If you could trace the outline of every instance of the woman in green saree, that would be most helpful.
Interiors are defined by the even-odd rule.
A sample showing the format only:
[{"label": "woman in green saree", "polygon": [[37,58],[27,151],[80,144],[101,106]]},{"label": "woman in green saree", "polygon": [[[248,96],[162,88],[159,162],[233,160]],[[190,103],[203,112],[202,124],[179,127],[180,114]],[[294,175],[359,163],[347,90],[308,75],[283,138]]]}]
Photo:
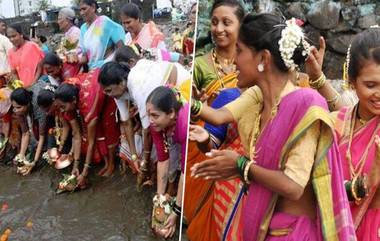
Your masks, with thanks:
[{"label": "woman in green saree", "polygon": [[209,94],[221,88],[229,87],[230,88],[236,86],[236,67],[234,63],[234,59],[236,52],[236,43],[241,20],[244,16],[244,9],[237,0],[223,0],[221,1],[215,1],[211,10],[211,38],[214,44],[214,48],[209,52],[195,58],[194,69],[194,75],[193,79],[195,87],[199,91],[204,90]]}]

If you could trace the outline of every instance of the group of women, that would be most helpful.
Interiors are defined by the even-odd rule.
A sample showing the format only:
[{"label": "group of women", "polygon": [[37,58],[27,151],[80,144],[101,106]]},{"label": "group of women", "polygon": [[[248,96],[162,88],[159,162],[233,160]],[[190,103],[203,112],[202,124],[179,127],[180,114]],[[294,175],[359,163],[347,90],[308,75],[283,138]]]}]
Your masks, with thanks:
[{"label": "group of women", "polygon": [[[17,173],[27,175],[47,161],[59,169],[65,168],[70,172],[59,184],[60,191],[72,191],[76,189],[86,188],[91,168],[97,164],[104,163],[98,174],[105,177],[112,175],[115,168],[115,154],[119,152],[122,167],[129,165],[138,176],[139,189],[143,182],[151,185],[156,181],[153,177],[157,176],[157,194],[153,200],[152,228],[159,236],[172,237],[181,214],[182,188],[189,109],[186,98],[189,99],[190,75],[188,69],[178,62],[180,58],[146,58],[144,51],[158,52],[166,56],[179,56],[188,53],[187,49],[180,53],[169,52],[165,44],[165,37],[153,22],[143,23],[140,10],[135,4],[129,3],[122,6],[121,17],[123,26],[107,17],[98,15],[98,3],[93,0],[81,0],[80,5],[80,14],[85,23],[79,28],[75,26],[75,12],[69,8],[62,9],[58,16],[59,27],[65,33],[62,43],[56,53],[52,52],[44,54],[41,49],[24,35],[20,25],[9,25],[6,34],[13,46],[7,53],[10,70],[8,81],[0,90],[1,146],[1,162],[17,164]],[[186,36],[184,42],[188,43],[193,36]],[[162,209],[165,215],[164,219],[160,216]]]},{"label": "group of women", "polygon": [[[211,11],[211,34],[215,47],[209,54],[195,58],[194,86],[191,114],[190,139],[187,163],[184,206],[184,215],[188,226],[187,233],[190,240],[351,240],[369,241],[380,240],[379,204],[380,142],[379,136],[380,92],[379,66],[380,28],[376,27],[367,29],[355,36],[348,50],[346,68],[350,85],[359,100],[352,106],[333,88],[322,72],[325,43],[321,37],[319,49],[310,46],[296,20],[284,21],[281,17],[270,14],[245,14],[240,4],[234,0],[215,1]],[[311,89],[297,86],[297,70],[302,64],[306,67]]]}]

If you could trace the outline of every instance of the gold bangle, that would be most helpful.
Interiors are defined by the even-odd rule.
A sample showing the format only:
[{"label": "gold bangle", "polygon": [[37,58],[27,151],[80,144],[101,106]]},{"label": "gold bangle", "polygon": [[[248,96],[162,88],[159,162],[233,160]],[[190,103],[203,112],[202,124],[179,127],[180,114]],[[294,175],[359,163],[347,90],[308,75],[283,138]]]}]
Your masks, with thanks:
[{"label": "gold bangle", "polygon": [[326,82],[326,77],[323,72],[320,77],[315,80],[310,80],[309,83],[312,88],[317,90],[321,88]]},{"label": "gold bangle", "polygon": [[335,95],[332,99],[326,99],[327,102],[329,107],[331,107],[331,109],[335,109],[337,101],[338,101],[341,96],[340,95],[337,91]]},{"label": "gold bangle", "polygon": [[246,165],[244,169],[244,182],[248,185],[252,182],[249,179],[249,175],[248,177],[249,170],[251,165],[256,163],[255,161],[251,160],[246,164]]}]

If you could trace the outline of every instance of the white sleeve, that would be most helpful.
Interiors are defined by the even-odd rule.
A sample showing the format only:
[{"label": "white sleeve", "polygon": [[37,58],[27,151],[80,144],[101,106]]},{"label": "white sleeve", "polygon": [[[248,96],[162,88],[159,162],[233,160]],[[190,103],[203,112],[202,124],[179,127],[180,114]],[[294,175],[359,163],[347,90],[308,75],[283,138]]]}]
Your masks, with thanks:
[{"label": "white sleeve", "polygon": [[129,110],[127,102],[129,100],[121,99],[115,99],[115,102],[119,111],[121,121],[125,122],[126,121],[129,119]]}]

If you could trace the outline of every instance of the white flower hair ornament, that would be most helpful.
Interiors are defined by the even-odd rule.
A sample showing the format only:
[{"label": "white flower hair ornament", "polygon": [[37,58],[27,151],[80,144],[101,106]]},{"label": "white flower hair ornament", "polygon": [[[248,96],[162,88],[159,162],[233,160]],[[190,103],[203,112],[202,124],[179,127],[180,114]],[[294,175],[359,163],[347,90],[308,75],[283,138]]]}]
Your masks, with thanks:
[{"label": "white flower hair ornament", "polygon": [[303,47],[302,55],[307,57],[310,53],[311,46],[305,39],[305,37],[301,27],[297,24],[297,20],[294,18],[291,19],[285,22],[286,26],[281,33],[281,38],[278,43],[279,45],[279,50],[282,58],[286,67],[292,71],[293,71],[299,67],[295,64],[293,58],[294,52],[301,43]]},{"label": "white flower hair ornament", "polygon": [[44,90],[46,90],[50,91],[54,93],[55,92],[55,88],[54,87],[50,85],[46,85],[44,88]]}]

